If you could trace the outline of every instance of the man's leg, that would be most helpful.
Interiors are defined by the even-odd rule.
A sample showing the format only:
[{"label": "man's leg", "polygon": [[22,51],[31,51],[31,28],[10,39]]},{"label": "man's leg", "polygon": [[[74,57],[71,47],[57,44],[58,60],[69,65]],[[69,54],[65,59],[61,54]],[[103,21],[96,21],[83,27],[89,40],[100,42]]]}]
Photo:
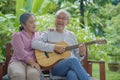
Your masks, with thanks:
[{"label": "man's leg", "polygon": [[68,72],[66,78],[66,80],[78,80],[78,78],[75,72],[71,70],[69,71]]},{"label": "man's leg", "polygon": [[69,64],[66,59],[64,60],[62,60],[55,64],[51,71],[52,73],[52,75],[57,76],[62,76],[62,77],[66,76],[68,72],[70,67],[69,68]]},{"label": "man's leg", "polygon": [[68,71],[71,70],[75,72],[79,80],[89,80],[89,78],[86,71],[85,70],[81,64],[78,59],[74,58],[67,58],[69,59],[62,60],[56,64],[55,65],[52,70],[52,74],[58,76],[66,76]]},{"label": "man's leg", "polygon": [[76,58],[69,58],[68,60],[68,64],[69,62],[71,66],[70,67],[77,75],[79,80],[90,80],[89,76],[88,76],[86,71],[83,67],[79,60]]}]

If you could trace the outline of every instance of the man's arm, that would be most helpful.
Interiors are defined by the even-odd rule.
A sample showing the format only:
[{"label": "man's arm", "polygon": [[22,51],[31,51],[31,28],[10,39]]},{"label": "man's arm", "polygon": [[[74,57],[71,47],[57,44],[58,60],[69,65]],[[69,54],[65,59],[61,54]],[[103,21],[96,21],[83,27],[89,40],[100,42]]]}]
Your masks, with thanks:
[{"label": "man's arm", "polygon": [[[74,53],[75,57],[76,57],[81,60],[82,60],[84,59],[84,55],[80,55],[82,54],[79,49],[80,48],[75,48],[77,49],[73,49],[72,52]],[[72,34],[73,43],[76,44],[78,44],[77,40],[74,34]]]},{"label": "man's arm", "polygon": [[52,44],[48,43],[48,37],[49,31],[45,31],[47,32],[42,33],[40,37],[35,39],[35,40],[32,41],[32,48],[35,49],[48,52],[53,52],[54,50],[54,44]]}]

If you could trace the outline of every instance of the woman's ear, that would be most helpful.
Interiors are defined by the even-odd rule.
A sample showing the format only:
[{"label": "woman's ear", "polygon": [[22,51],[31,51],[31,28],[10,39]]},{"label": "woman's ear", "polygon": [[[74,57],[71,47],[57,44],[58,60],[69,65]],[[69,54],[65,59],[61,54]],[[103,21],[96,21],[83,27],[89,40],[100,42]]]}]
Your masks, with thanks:
[{"label": "woman's ear", "polygon": [[24,28],[25,28],[25,24],[21,24]]}]

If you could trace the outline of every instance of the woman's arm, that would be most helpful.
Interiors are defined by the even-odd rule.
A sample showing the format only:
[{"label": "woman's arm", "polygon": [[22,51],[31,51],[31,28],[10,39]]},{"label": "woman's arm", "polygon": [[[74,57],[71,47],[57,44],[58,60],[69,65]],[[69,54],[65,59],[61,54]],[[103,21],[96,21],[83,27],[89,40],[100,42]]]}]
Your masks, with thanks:
[{"label": "woman's arm", "polygon": [[12,44],[15,54],[15,55],[19,61],[20,60],[23,61],[27,63],[30,61],[28,60],[32,60],[32,56],[31,58],[29,54],[25,49],[25,46],[23,42],[21,34],[18,32],[19,33],[14,33],[12,39]]},{"label": "woman's arm", "polygon": [[20,33],[16,33],[14,34],[13,35],[12,42],[12,46],[13,46],[15,53],[15,57],[16,55],[17,59],[27,63],[28,64],[35,68],[39,71],[40,71],[40,67],[39,64],[36,63],[32,57],[30,57],[29,53],[25,50],[25,46],[23,42],[22,37]]}]

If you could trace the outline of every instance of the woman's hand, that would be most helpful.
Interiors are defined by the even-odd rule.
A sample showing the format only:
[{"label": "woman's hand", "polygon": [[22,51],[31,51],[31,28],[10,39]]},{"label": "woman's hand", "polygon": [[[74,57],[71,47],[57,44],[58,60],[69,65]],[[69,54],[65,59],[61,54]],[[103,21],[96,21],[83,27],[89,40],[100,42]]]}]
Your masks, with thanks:
[{"label": "woman's hand", "polygon": [[48,30],[51,32],[52,32],[56,29],[53,28],[50,28],[49,26]]},{"label": "woman's hand", "polygon": [[86,48],[85,44],[81,44],[79,45],[79,49],[80,55],[81,57],[86,55]]},{"label": "woman's hand", "polygon": [[39,72],[41,70],[39,64],[35,63],[34,63],[30,66],[34,68],[36,68]]},{"label": "woman's hand", "polygon": [[31,59],[31,60],[28,61],[28,64],[32,66],[30,67],[36,68],[39,72],[40,70],[40,68],[39,63],[38,65],[35,61]]}]

